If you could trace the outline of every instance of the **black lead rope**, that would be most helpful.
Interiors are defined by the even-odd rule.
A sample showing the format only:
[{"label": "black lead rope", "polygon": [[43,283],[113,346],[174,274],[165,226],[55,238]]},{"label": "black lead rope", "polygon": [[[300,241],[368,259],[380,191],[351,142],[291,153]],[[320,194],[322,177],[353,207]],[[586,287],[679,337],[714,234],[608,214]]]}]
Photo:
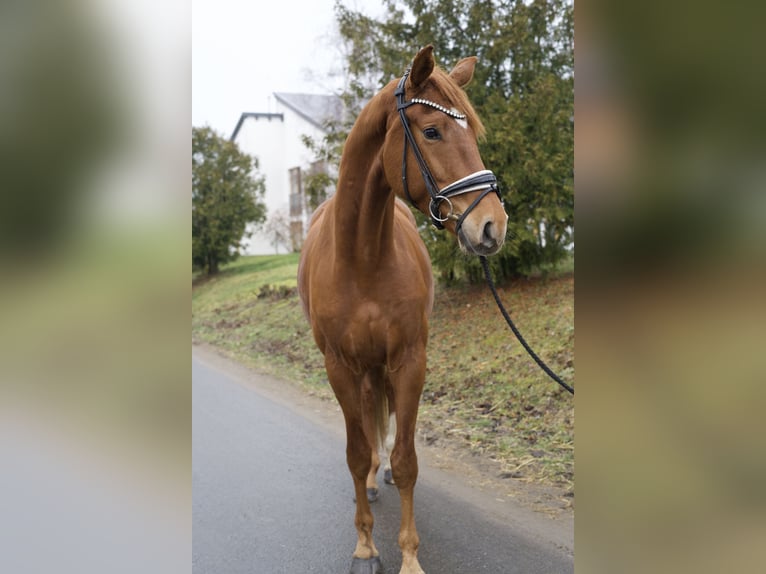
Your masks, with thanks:
[{"label": "black lead rope", "polygon": [[524,348],[539,366],[547,375],[574,396],[574,389],[566,383],[547,366],[531,348],[527,343],[511,319],[500,299],[491,276],[489,266],[486,257],[480,256],[486,279],[498,307],[510,328]]}]

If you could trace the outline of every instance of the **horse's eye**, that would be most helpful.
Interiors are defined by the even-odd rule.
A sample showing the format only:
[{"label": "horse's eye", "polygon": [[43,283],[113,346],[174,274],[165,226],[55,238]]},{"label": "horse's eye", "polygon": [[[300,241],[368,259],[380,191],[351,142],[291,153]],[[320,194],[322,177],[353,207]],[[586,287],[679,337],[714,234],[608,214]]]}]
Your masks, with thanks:
[{"label": "horse's eye", "polygon": [[424,135],[427,139],[432,140],[437,140],[441,139],[441,136],[439,132],[436,128],[430,127],[422,131]]}]

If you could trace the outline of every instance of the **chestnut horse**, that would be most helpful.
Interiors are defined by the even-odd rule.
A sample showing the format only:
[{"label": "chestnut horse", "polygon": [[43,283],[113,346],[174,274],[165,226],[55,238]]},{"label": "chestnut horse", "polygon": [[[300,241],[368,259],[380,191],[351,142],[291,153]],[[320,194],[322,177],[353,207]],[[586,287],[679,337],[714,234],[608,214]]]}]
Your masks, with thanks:
[{"label": "chestnut horse", "polygon": [[495,175],[485,169],[476,144],[485,131],[462,88],[472,79],[476,57],[462,59],[449,74],[435,66],[432,45],[420,50],[403,78],[391,82],[370,100],[360,114],[347,139],[341,159],[336,193],[315,211],[302,252],[298,273],[298,291],[316,343],[325,358],[327,376],[344,415],[347,437],[347,461],[354,483],[358,539],[352,558],[351,573],[378,573],[381,561],[372,537],[373,519],[368,498],[376,497],[375,476],[379,465],[378,446],[385,436],[390,412],[394,415],[396,432],[390,457],[393,477],[400,493],[401,521],[398,540],[402,555],[401,574],[423,574],[417,555],[419,540],[414,521],[413,492],[418,472],[414,440],[419,401],[425,380],[428,321],[434,297],[430,259],[410,210],[397,196],[406,198],[437,225],[455,233],[463,250],[480,256],[498,252],[505,238],[507,216],[497,194]]}]

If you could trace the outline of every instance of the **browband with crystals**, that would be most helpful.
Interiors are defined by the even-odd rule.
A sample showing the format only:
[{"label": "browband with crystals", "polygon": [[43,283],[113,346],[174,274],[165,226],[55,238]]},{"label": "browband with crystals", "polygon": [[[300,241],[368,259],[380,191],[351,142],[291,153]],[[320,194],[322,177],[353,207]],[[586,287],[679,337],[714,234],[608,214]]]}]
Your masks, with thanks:
[{"label": "browband with crystals", "polygon": [[461,120],[466,119],[466,115],[456,112],[445,107],[439,104],[429,100],[420,98],[414,98],[408,103],[413,104],[421,104],[429,106],[434,108],[456,119]]}]

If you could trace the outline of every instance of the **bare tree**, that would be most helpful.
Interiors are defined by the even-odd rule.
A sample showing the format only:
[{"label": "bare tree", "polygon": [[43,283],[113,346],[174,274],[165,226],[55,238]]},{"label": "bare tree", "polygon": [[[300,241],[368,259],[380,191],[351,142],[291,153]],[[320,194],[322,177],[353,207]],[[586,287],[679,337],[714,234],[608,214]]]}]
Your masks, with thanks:
[{"label": "bare tree", "polygon": [[279,255],[279,250],[280,246],[284,247],[286,252],[291,252],[291,241],[289,216],[285,210],[277,210],[269,216],[263,227],[263,232],[269,239],[270,244],[275,248],[275,253]]}]

